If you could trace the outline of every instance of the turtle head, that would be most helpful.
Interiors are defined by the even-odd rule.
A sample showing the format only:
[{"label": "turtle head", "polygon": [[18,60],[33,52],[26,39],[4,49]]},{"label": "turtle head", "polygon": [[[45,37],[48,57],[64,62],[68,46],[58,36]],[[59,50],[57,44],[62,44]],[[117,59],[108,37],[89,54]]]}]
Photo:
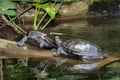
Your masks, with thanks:
[{"label": "turtle head", "polygon": [[68,55],[64,50],[62,46],[62,41],[59,36],[56,36],[55,39],[55,41],[58,47],[54,53],[53,55],[55,56],[59,56],[61,54]]},{"label": "turtle head", "polygon": [[46,39],[44,38],[48,35],[47,34],[40,31],[37,32],[38,36],[39,36],[43,39]]},{"label": "turtle head", "polygon": [[45,38],[47,35],[48,34],[42,33],[41,32],[40,36],[42,39],[46,39]]}]

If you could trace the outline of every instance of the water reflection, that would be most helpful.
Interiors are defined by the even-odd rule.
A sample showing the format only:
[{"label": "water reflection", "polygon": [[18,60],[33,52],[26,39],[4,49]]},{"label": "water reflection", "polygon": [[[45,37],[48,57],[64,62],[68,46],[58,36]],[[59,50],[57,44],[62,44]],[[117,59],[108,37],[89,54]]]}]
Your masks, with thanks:
[{"label": "water reflection", "polygon": [[103,68],[101,72],[102,76],[104,79],[105,80],[120,80],[120,76],[119,78],[120,74],[120,61],[116,62],[115,62]]}]

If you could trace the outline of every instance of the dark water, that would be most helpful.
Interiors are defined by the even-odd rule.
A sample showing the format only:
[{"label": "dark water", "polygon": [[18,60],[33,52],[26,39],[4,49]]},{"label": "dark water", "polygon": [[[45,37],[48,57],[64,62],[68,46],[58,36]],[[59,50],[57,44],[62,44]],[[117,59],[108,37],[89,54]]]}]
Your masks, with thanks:
[{"label": "dark water", "polygon": [[[65,22],[53,24],[54,27],[54,25],[58,27],[55,27],[47,28],[48,32],[50,31],[64,34],[60,36],[63,41],[74,38],[79,38],[83,39],[88,40],[96,44],[102,48],[103,52],[110,52],[107,54],[111,54],[115,55],[120,56],[120,19],[119,19],[120,17],[103,17],[105,18],[100,18],[84,20],[73,21],[71,22]],[[120,62],[116,62],[107,67],[103,68],[100,72],[91,74],[80,74],[76,74],[70,75],[72,74],[62,75],[64,76],[57,78],[61,80],[63,79],[66,80],[97,80],[120,80]],[[63,70],[63,74],[65,73]]]},{"label": "dark water", "polygon": [[59,32],[64,34],[66,35],[59,36],[64,40],[62,41],[74,38],[79,38],[91,41],[91,42],[95,43],[103,49],[103,51],[107,51],[112,52],[115,54],[120,53],[120,21],[119,17],[112,17],[108,19],[107,17],[105,18],[100,18],[85,20],[81,20],[69,22],[56,23],[56,24],[54,25],[58,27],[48,28],[49,31],[55,32]]},{"label": "dark water", "polygon": [[[49,26],[51,27],[46,28],[46,32],[50,33],[52,32],[61,33],[64,35],[60,35],[60,36],[63,41],[74,38],[79,38],[83,39],[88,40],[96,44],[102,48],[103,52],[107,51],[110,55],[111,54],[115,55],[120,56],[120,21],[119,17],[103,17],[105,18],[100,18],[84,20],[69,21],[65,22],[57,23],[59,22],[51,23],[53,24]],[[75,73],[62,69],[64,68],[59,67],[55,67],[55,65],[51,65],[46,69],[46,73],[47,71],[49,75],[47,79],[38,79],[40,80],[120,80],[120,62],[118,61],[119,62],[114,62],[114,63],[107,66],[103,68],[99,71],[97,71],[89,73],[83,74]],[[8,66],[4,66],[4,68],[3,68],[5,72],[4,71],[5,76],[5,80],[37,80],[37,79],[32,77],[36,74],[32,73],[30,73],[30,69],[18,64],[17,66],[15,61],[14,63],[15,60],[10,60],[14,62],[13,67],[11,63],[8,64]],[[53,34],[52,36],[54,39],[55,34]],[[33,62],[31,63],[29,62],[30,65],[34,64]],[[40,67],[42,68],[38,70],[42,71],[40,70],[43,69],[43,67]],[[9,59],[8,61],[10,61]],[[5,60],[4,62],[6,62]],[[9,75],[8,73],[9,71]]]}]

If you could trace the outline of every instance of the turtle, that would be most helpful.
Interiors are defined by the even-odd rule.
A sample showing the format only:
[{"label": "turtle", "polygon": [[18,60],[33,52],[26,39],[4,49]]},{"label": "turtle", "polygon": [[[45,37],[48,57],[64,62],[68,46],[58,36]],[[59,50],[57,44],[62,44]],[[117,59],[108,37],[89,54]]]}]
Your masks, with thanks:
[{"label": "turtle", "polygon": [[76,56],[81,57],[81,60],[84,61],[88,61],[101,60],[105,58],[104,52],[103,54],[102,51],[100,47],[93,43],[89,41],[81,39],[77,38],[79,39],[71,39],[64,42],[63,43],[59,36],[56,36],[55,39],[55,41],[58,47],[55,51],[54,54],[54,56],[59,56],[61,54],[72,56]]},{"label": "turtle", "polygon": [[46,35],[48,34],[41,32],[43,31],[32,30],[34,31],[31,31],[27,34],[29,35],[24,36],[18,43],[17,41],[17,45],[21,47],[22,46],[24,45],[26,41],[33,45],[38,47],[41,48],[46,48],[51,49],[56,47],[56,45],[54,41],[55,40],[53,40]]}]

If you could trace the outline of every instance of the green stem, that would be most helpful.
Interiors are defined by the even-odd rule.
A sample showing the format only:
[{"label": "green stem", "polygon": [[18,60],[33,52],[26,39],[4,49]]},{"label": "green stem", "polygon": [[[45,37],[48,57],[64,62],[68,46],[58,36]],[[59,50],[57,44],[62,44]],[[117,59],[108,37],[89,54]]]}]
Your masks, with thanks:
[{"label": "green stem", "polygon": [[41,29],[42,30],[44,30],[47,25],[49,24],[52,19],[51,17],[47,22]]},{"label": "green stem", "polygon": [[40,25],[46,16],[47,15],[47,11],[38,23],[37,25],[38,29]]},{"label": "green stem", "polygon": [[[47,22],[41,29],[42,30],[44,30],[47,25],[49,24],[52,19],[51,17]],[[56,13],[57,14],[60,9],[63,2],[61,2],[59,7]],[[54,3],[54,5],[55,5],[55,4]]]},{"label": "green stem", "polygon": [[[38,21],[37,27],[39,28],[40,25],[45,18],[47,14],[47,11],[39,22]],[[42,28],[41,30],[42,30],[49,24],[47,23],[51,21],[51,18]],[[55,5],[57,1],[58,0],[56,0],[53,5],[54,7]]]},{"label": "green stem", "polygon": [[31,6],[25,10],[24,11],[13,18],[11,19],[14,20],[22,15],[28,11],[33,7]]},{"label": "green stem", "polygon": [[58,0],[55,0],[53,6],[55,6],[55,5],[57,1]]},{"label": "green stem", "polygon": [[39,11],[37,7],[35,11],[34,23],[33,26],[35,31],[36,30],[39,28],[36,26],[38,15],[38,13]]},{"label": "green stem", "polygon": [[64,2],[61,2],[59,7],[56,13],[58,13],[63,3]]},{"label": "green stem", "polygon": [[27,32],[25,31],[20,27],[12,20],[10,16],[7,17],[9,18],[11,23],[14,25],[16,26],[14,27],[18,27],[16,28],[25,34],[27,34]]}]

